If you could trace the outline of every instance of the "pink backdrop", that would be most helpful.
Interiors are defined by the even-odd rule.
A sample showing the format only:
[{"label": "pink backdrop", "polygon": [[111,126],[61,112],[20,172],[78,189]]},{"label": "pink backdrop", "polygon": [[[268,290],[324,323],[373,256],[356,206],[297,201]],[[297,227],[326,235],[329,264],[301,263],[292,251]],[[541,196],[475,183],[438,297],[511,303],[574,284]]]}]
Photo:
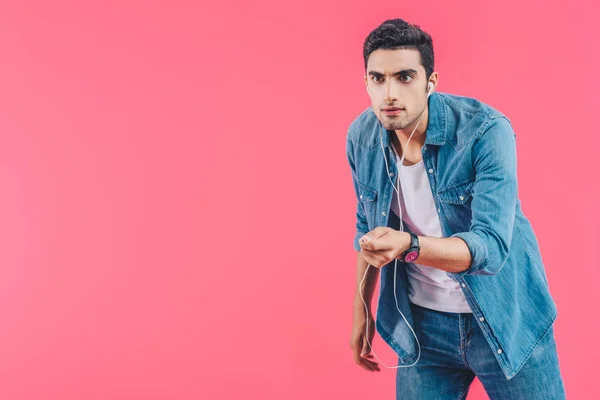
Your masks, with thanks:
[{"label": "pink backdrop", "polygon": [[[518,136],[520,199],[539,239],[551,289],[559,309],[555,335],[569,399],[600,398],[594,370],[598,357],[599,256],[598,132],[596,126],[600,61],[594,40],[600,35],[598,7],[582,0],[552,5],[545,1],[460,2],[424,1],[408,4],[396,1],[214,2],[210,6],[173,0],[160,2],[54,2],[3,2],[0,6],[0,184],[0,399],[393,399],[395,370],[372,374],[355,366],[349,347],[355,276],[355,253],[352,248],[355,200],[345,153],[345,134],[350,121],[369,104],[363,85],[362,43],[367,33],[385,19],[399,17],[420,25],[433,36],[441,91],[476,97],[502,110],[511,118]],[[375,347],[390,365],[395,360],[380,339]],[[469,400],[486,398],[480,383],[474,384]]]}]

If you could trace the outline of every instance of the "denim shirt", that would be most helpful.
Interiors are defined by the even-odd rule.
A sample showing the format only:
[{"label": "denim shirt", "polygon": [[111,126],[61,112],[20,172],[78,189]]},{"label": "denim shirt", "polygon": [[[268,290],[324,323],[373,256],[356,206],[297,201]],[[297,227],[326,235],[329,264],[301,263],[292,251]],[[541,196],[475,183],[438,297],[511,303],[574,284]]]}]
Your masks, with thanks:
[{"label": "denim shirt", "polygon": [[[518,195],[516,156],[516,136],[509,119],[498,111],[477,99],[444,93],[435,92],[428,99],[429,112],[425,143],[421,151],[444,237],[459,237],[467,243],[473,261],[467,271],[446,274],[460,285],[473,312],[507,379],[514,377],[530,356],[536,345],[549,330],[557,316],[557,308],[550,293],[537,239],[530,223],[523,213]],[[377,226],[386,226],[400,230],[399,218],[390,211],[393,191],[383,156],[385,152],[392,182],[398,173],[388,136],[394,132],[384,129],[370,106],[350,124],[346,139],[346,151],[357,201],[354,249],[360,251],[359,238]],[[376,328],[380,335],[397,354],[401,365],[415,363],[418,350],[413,334],[396,308],[394,293],[394,260],[380,269],[380,291],[377,305]],[[408,296],[408,281],[404,263],[398,261],[396,289],[399,307],[412,327],[412,318]]]}]

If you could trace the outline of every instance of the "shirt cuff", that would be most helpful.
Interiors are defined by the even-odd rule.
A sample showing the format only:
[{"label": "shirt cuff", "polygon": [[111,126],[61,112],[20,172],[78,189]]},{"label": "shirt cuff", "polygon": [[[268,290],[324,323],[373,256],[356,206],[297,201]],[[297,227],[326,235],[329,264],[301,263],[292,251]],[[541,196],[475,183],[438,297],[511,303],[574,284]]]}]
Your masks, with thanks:
[{"label": "shirt cuff", "polygon": [[487,252],[487,247],[482,239],[475,233],[470,231],[468,232],[460,232],[452,235],[449,237],[460,237],[467,245],[471,254],[472,261],[471,262],[471,266],[466,270],[459,273],[446,272],[448,276],[453,279],[458,280],[466,274],[472,275],[483,269],[487,264],[488,255]]},{"label": "shirt cuff", "polygon": [[360,238],[369,232],[365,232],[359,231],[357,230],[355,234],[353,245],[355,250],[359,252],[361,251],[361,248],[359,242]]}]

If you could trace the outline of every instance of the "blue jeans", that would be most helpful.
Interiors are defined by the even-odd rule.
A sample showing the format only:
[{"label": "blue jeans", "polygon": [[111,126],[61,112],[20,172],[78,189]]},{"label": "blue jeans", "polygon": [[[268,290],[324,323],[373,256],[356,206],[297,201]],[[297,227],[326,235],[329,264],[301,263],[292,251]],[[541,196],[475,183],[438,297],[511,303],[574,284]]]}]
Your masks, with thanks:
[{"label": "blue jeans", "polygon": [[396,399],[417,400],[465,399],[470,386],[475,376],[480,380],[490,399],[531,400],[541,399],[546,400],[565,399],[565,393],[559,367],[553,327],[546,333],[520,371],[512,379],[507,380],[500,367],[475,318],[472,313],[454,313],[442,312],[422,307],[411,303],[413,315],[413,326],[421,347],[421,355],[417,364],[412,367],[397,369],[396,385]]}]

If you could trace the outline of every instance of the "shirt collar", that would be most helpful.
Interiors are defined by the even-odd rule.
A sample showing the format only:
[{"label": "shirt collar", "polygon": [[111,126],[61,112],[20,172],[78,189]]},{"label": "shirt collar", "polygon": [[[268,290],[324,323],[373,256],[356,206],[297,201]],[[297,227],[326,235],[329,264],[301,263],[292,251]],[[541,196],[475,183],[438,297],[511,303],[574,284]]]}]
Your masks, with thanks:
[{"label": "shirt collar", "polygon": [[[428,122],[425,134],[426,135],[425,144],[434,145],[438,145],[440,146],[444,144],[446,140],[446,109],[444,100],[440,94],[435,92],[428,97],[428,107],[429,111],[428,116]],[[395,132],[391,130],[386,130],[386,134],[383,138],[383,143],[386,148],[389,144],[389,135]]]}]

